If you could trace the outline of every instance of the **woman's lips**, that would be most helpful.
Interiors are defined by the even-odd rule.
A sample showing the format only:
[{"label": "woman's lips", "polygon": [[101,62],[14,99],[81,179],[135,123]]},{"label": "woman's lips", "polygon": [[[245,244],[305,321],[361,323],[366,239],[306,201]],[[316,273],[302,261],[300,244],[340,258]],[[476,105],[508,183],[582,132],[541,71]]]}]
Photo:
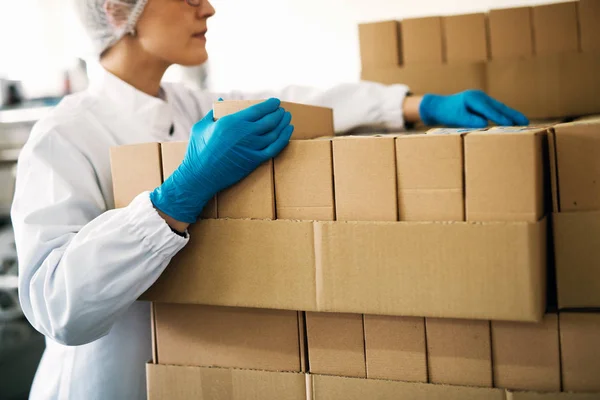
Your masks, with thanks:
[{"label": "woman's lips", "polygon": [[193,34],[192,37],[198,39],[206,40],[205,34],[206,36],[206,31],[202,31],[204,32],[198,32]]}]

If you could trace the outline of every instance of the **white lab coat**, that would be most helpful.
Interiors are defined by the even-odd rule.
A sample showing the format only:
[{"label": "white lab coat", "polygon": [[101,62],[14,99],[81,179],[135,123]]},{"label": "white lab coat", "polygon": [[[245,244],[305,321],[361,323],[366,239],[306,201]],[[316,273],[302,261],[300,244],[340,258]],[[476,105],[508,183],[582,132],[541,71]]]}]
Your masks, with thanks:
[{"label": "white lab coat", "polygon": [[[218,97],[229,99],[278,97],[284,100],[334,107],[336,131],[344,131],[357,126],[375,124],[398,130],[403,127],[402,106],[407,90],[404,85],[386,86],[370,83],[342,85],[328,91],[291,87],[279,93],[231,94],[197,93],[175,84],[163,84],[166,101],[146,95],[107,72],[103,71],[85,92],[68,97],[45,118],[37,123],[19,159],[16,190],[12,214],[19,260],[19,293],[23,310],[31,324],[47,337],[47,348],[36,375],[31,394],[32,399],[146,399],[145,365],[151,358],[150,313],[149,303],[136,300],[160,275],[174,255],[186,245],[187,240],[173,233],[151,204],[148,192],[141,194],[126,208],[114,210],[109,154],[109,147],[143,142],[187,140],[191,126],[208,112]],[[173,123],[175,128],[173,136],[168,135]]]}]

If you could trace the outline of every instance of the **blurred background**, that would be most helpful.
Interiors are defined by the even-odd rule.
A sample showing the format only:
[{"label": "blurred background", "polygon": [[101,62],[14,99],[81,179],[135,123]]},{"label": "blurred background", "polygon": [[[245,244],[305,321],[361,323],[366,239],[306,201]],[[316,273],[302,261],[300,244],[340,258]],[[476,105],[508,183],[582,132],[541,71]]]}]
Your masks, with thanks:
[{"label": "blurred background", "polygon": [[[168,81],[178,81],[202,89],[225,91],[233,90],[277,89],[290,83],[325,88],[344,82],[358,81],[360,74],[358,23],[434,15],[448,15],[484,11],[495,8],[522,6],[556,2],[552,0],[254,0],[212,0],[218,13],[209,21],[208,48],[210,59],[206,65],[196,68],[171,67],[164,79]],[[54,106],[64,95],[86,89],[88,79],[99,69],[95,59],[89,56],[89,44],[72,8],[72,0],[0,0],[0,186],[0,329],[0,399],[21,399],[26,397],[44,346],[44,339],[32,329],[20,312],[17,293],[17,261],[9,215],[14,185],[14,170],[20,149],[27,139],[33,124]]]}]

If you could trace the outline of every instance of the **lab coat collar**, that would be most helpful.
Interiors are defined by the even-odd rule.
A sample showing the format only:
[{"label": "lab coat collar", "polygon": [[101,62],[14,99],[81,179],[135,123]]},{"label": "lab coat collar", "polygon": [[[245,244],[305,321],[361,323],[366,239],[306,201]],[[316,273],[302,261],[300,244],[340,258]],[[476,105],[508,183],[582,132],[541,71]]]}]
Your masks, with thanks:
[{"label": "lab coat collar", "polygon": [[111,73],[104,68],[100,68],[100,70],[90,83],[90,90],[95,93],[107,98],[118,108],[120,113],[130,118],[134,118],[138,124],[141,124],[151,131],[161,134],[167,134],[173,122],[173,117],[172,110],[168,102],[168,97],[165,91],[161,89],[161,98],[151,96],[139,90]]}]

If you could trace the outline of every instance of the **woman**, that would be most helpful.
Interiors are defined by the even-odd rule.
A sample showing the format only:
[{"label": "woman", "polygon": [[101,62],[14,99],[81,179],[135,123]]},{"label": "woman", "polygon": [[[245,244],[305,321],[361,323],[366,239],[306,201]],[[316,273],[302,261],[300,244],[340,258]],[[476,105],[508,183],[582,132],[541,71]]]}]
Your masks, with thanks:
[{"label": "woman", "polygon": [[[215,12],[208,0],[78,0],[79,11],[99,54],[103,72],[85,92],[66,98],[51,114],[36,125],[19,161],[16,193],[12,213],[20,264],[20,299],[25,314],[33,326],[47,337],[47,346],[30,395],[35,399],[145,399],[145,364],[151,357],[149,304],[135,300],[154,283],[174,255],[187,244],[186,226],[196,221],[205,203],[217,192],[238,181],[284,148],[291,136],[290,115],[279,107],[279,100],[274,98],[214,123],[210,109],[216,99],[266,98],[275,94],[231,94],[194,93],[176,85],[161,85],[161,78],[170,64],[200,65],[208,58],[205,48],[207,21]],[[407,87],[366,83],[340,86],[326,92],[291,87],[275,95],[281,99],[334,107],[336,112],[335,128],[341,132],[360,125],[376,124],[395,129],[421,118],[428,124],[486,126],[488,118],[500,124],[528,124],[525,117],[478,92],[471,91],[452,96],[407,97]],[[190,139],[186,158],[172,177],[154,191],[140,194],[128,207],[114,211],[109,160],[109,147],[136,143]]]}]

